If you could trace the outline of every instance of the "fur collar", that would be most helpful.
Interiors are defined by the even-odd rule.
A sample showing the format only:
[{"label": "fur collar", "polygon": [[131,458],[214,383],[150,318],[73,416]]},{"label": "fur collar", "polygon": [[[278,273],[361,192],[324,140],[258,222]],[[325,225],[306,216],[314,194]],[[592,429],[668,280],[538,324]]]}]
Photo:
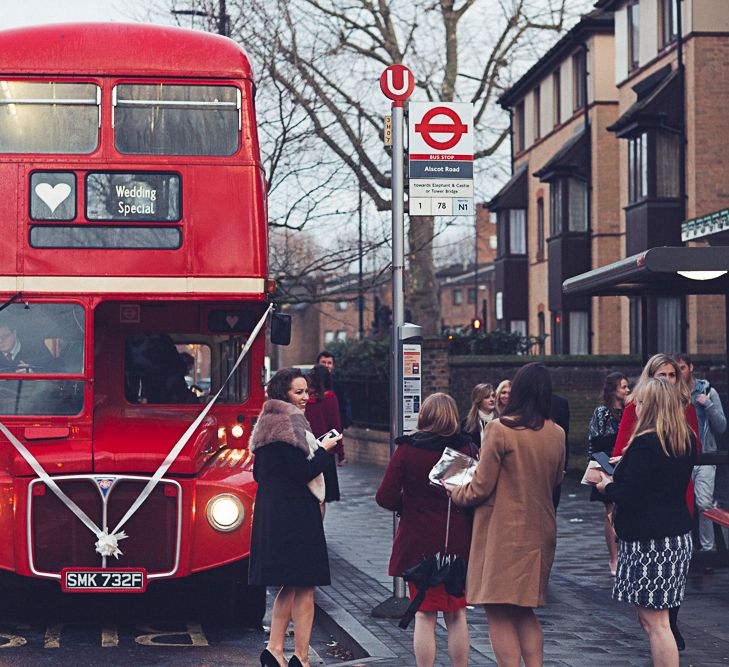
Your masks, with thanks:
[{"label": "fur collar", "polygon": [[263,407],[253,430],[250,440],[249,449],[251,453],[268,444],[275,442],[283,442],[291,445],[309,454],[309,447],[306,437],[306,431],[310,431],[311,427],[303,413],[293,405],[287,402],[276,399],[269,399],[264,402]]}]

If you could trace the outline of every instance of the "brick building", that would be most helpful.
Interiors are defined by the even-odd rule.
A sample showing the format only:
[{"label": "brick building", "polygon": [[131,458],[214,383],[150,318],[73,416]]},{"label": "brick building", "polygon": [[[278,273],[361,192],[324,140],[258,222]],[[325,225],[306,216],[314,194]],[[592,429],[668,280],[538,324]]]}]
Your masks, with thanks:
[{"label": "brick building", "polygon": [[[597,298],[561,292],[562,281],[658,246],[729,245],[729,135],[723,130],[725,110],[729,101],[729,4],[723,0],[598,0],[592,13],[584,17],[499,100],[512,115],[513,177],[488,205],[498,213],[499,254],[496,261],[497,315],[501,328],[551,334],[551,353],[643,353],[685,351],[712,354],[726,349],[724,297],[671,294]],[[697,218],[721,211],[708,222],[691,223]]]},{"label": "brick building", "polygon": [[565,297],[562,293],[563,280],[619,258],[623,249],[619,194],[618,141],[606,128],[618,118],[618,92],[614,83],[613,17],[608,13],[596,11],[584,17],[499,99],[500,105],[511,113],[513,177],[487,205],[497,214],[498,252],[495,263],[496,275],[495,316],[500,328],[532,335],[548,335],[548,350],[555,354],[617,353],[623,351],[622,331],[614,325],[621,320],[625,306],[618,298]]},{"label": "brick building", "polygon": [[[725,110],[729,101],[729,4],[722,0],[599,0],[595,7],[615,14],[615,80],[618,93],[619,117],[609,129],[620,139],[620,205],[623,210],[622,226],[625,232],[624,255],[629,256],[659,245],[676,246],[688,241],[695,245],[707,244],[726,245],[728,222],[698,228],[689,233],[686,221],[729,207],[729,135],[725,130]],[[633,298],[622,327],[629,341],[626,351],[639,351],[642,335],[649,352],[686,350],[702,353],[722,352],[726,341],[723,296],[661,296]]]}]

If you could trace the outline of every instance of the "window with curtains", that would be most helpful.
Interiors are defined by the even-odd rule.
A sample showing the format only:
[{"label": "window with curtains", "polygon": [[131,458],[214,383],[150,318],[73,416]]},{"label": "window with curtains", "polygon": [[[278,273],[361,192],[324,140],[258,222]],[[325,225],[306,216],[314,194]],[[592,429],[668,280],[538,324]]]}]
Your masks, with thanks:
[{"label": "window with curtains", "polygon": [[526,148],[525,135],[525,121],[524,102],[522,101],[515,107],[514,114],[514,121],[513,119],[514,126],[513,131],[515,143],[515,151],[518,152],[522,151]]},{"label": "window with curtains", "polygon": [[527,335],[527,324],[525,320],[510,320],[510,332],[514,333],[518,333],[526,337]]},{"label": "window with curtains", "polygon": [[523,209],[511,209],[509,212],[509,250],[510,254],[517,254],[521,255],[526,254],[526,211]]},{"label": "window with curtains", "polygon": [[541,137],[541,99],[540,88],[536,87],[533,92],[533,114],[534,136],[535,141]]},{"label": "window with curtains", "polygon": [[537,201],[537,239],[536,258],[538,262],[544,260],[545,234],[545,221],[544,200],[541,196]]},{"label": "window with curtains", "polygon": [[576,111],[584,107],[586,103],[586,92],[585,85],[586,69],[585,54],[582,50],[572,56],[573,86],[573,100],[574,104],[573,109]]},{"label": "window with curtains", "polygon": [[581,180],[571,178],[567,179],[568,187],[568,200],[569,204],[568,215],[568,230],[572,232],[582,232],[587,231],[588,227],[587,212],[587,184]]},{"label": "window with curtains", "polygon": [[677,0],[659,0],[659,38],[661,48],[665,48],[677,40],[677,28],[678,24],[677,7]]},{"label": "window with curtains", "polygon": [[553,127],[559,125],[561,121],[561,71],[558,69],[553,72],[552,77],[553,101]]},{"label": "window with curtains", "polygon": [[568,313],[569,327],[569,354],[578,355],[584,355],[589,354],[589,313],[586,311],[572,311]]},{"label": "window with curtains", "polygon": [[668,354],[676,353],[682,350],[682,297],[658,297],[656,305],[657,307],[657,349]]},{"label": "window with curtains", "polygon": [[550,183],[550,236],[557,236],[562,232],[563,210],[562,200],[563,184],[563,180],[556,180]]},{"label": "window with curtains", "polygon": [[555,236],[569,232],[584,232],[588,230],[587,199],[588,194],[587,183],[579,178],[563,177],[550,182],[550,235]]},{"label": "window with curtains", "polygon": [[640,28],[639,4],[638,0],[633,0],[627,4],[628,38],[628,58],[629,70],[635,70],[639,65],[639,50]]},{"label": "window with curtains", "polygon": [[641,133],[629,139],[628,148],[628,187],[629,203],[635,203],[647,198],[674,198],[679,196],[680,186],[679,157],[680,137],[677,133],[666,130],[652,130]]},{"label": "window with curtains", "polygon": [[648,137],[646,132],[630,139],[628,145],[628,167],[629,203],[634,203],[648,196]]},{"label": "window with curtains", "polygon": [[655,131],[656,168],[656,197],[679,197],[679,134],[663,131]]}]

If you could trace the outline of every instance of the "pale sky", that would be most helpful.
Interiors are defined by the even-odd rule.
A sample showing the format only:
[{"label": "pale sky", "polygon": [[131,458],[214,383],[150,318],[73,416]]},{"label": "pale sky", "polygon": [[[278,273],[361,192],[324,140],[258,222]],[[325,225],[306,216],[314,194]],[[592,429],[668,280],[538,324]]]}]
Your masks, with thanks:
[{"label": "pale sky", "polygon": [[135,0],[0,0],[0,29],[48,23],[91,21],[110,21],[127,22],[144,16],[144,6],[150,4]]}]

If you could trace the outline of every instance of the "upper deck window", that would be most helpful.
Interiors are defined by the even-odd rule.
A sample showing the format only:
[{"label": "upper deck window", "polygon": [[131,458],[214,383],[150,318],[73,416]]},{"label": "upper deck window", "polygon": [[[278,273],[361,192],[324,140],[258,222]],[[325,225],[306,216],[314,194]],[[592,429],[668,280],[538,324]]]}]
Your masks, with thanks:
[{"label": "upper deck window", "polygon": [[81,154],[93,153],[98,146],[101,92],[99,87],[92,83],[37,82],[1,80],[0,85],[0,153]]},{"label": "upper deck window", "polygon": [[222,156],[231,155],[237,151],[241,124],[241,91],[233,86],[150,84],[120,84],[114,88],[113,98],[114,107],[115,144],[118,151],[124,154],[151,155],[177,155]]}]

